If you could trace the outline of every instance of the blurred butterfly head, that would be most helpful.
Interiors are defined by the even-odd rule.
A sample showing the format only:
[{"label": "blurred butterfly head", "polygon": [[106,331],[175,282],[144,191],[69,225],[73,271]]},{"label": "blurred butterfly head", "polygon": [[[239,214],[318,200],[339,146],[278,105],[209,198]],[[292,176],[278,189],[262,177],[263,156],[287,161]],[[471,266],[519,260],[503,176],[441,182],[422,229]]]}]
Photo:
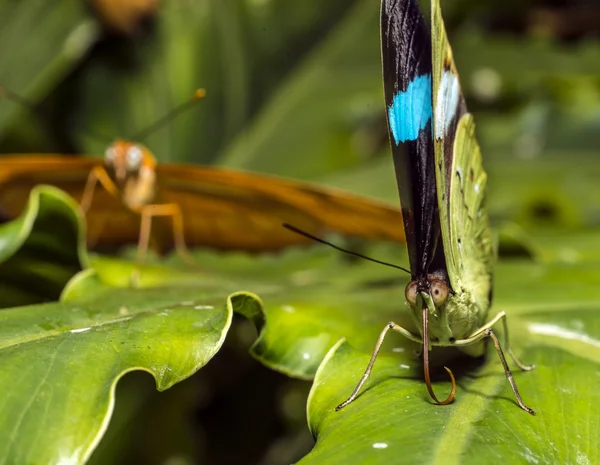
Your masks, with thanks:
[{"label": "blurred butterfly head", "polygon": [[107,173],[122,194],[124,201],[132,206],[148,204],[154,196],[156,180],[156,159],[149,149],[142,145],[128,140],[118,139],[107,148],[104,159],[104,165]]},{"label": "blurred butterfly head", "polygon": [[105,152],[104,161],[105,167],[110,175],[117,183],[120,187],[124,186],[128,179],[143,176],[143,172],[150,170],[154,171],[156,167],[156,160],[152,153],[143,145],[126,140],[120,139],[112,143]]}]

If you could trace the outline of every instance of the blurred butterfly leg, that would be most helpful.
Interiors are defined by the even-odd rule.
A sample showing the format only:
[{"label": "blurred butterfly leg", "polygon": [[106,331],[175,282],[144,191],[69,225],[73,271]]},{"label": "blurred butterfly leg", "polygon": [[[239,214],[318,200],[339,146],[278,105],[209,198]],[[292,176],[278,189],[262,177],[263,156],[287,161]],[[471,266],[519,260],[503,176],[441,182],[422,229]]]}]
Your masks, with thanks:
[{"label": "blurred butterfly leg", "polygon": [[173,235],[176,249],[177,253],[181,256],[184,261],[193,265],[197,263],[193,258],[186,244],[184,234],[183,215],[180,208],[177,204],[171,204],[174,210],[172,218],[173,224]]},{"label": "blurred butterfly leg", "polygon": [[448,373],[451,379],[451,392],[445,400],[440,401],[435,394],[431,382],[429,368],[429,348],[428,325],[428,313],[429,311],[427,305],[423,305],[423,310],[422,321],[423,327],[422,331],[423,337],[423,363],[425,383],[430,396],[438,405],[449,405],[454,399],[456,391],[456,382],[453,374],[451,370],[444,366],[444,368]]},{"label": "blurred butterfly leg", "polygon": [[[506,331],[506,315],[504,312],[500,312],[495,318],[475,333],[469,338],[462,340],[456,341],[455,345],[459,346],[464,345],[469,345],[479,341],[486,337],[490,337],[494,343],[496,349],[502,364],[507,378],[512,389],[518,404],[522,409],[535,416],[535,411],[524,404],[521,397],[505,357],[499,340],[493,331],[491,327],[501,319],[503,320],[505,331],[505,342],[508,347],[508,334]],[[535,367],[522,364],[511,352],[509,352],[518,365],[527,372]]]},{"label": "blurred butterfly leg", "polygon": [[[86,214],[91,206],[96,185],[99,182],[109,194],[117,198],[119,197],[118,190],[116,186],[110,177],[103,166],[97,166],[93,168],[88,176],[80,204],[82,211]],[[88,229],[87,240],[88,246],[93,246],[101,234],[106,218],[105,216],[102,216],[97,228],[95,228],[95,233],[93,236]]]},{"label": "blurred butterfly leg", "polygon": [[91,205],[96,185],[98,182],[113,196],[118,198],[118,190],[116,186],[109,176],[104,167],[100,166],[97,166],[93,168],[88,177],[80,203],[82,209],[86,214]]},{"label": "blurred butterfly leg", "polygon": [[177,204],[164,204],[162,205],[146,205],[140,209],[141,219],[141,224],[138,245],[137,260],[142,261],[146,255],[149,244],[151,228],[152,217],[159,216],[168,216],[172,217],[173,225],[173,232],[175,247],[179,255],[189,264],[196,264],[190,253],[186,245],[184,237],[183,218],[180,208]]},{"label": "blurred butterfly leg", "polygon": [[368,365],[364,373],[359,382],[350,396],[350,397],[335,408],[337,412],[355,400],[360,390],[369,377],[386,335],[389,330],[391,329],[416,342],[421,342],[421,339],[417,337],[407,330],[393,322],[389,322],[382,331],[378,339]]},{"label": "blurred butterfly leg", "polygon": [[139,262],[143,261],[146,255],[149,243],[151,228],[152,217],[155,216],[154,209],[155,205],[149,205],[142,207],[140,212],[141,218],[140,232],[139,234],[137,252],[137,261]]}]

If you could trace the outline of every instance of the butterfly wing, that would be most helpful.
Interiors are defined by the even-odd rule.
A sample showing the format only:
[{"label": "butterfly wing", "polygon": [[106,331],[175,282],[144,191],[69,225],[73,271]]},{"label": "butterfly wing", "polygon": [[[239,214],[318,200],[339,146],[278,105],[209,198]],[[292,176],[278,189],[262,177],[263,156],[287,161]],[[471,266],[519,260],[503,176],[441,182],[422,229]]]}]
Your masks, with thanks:
[{"label": "butterfly wing", "polygon": [[3,155],[0,159],[0,216],[4,219],[11,219],[19,215],[26,205],[31,189],[39,184],[50,184],[62,189],[79,201],[87,178],[93,167],[97,165],[100,161],[87,158],[49,155],[38,156],[34,155],[25,155],[7,156]]},{"label": "butterfly wing", "polygon": [[299,182],[282,178],[241,171],[211,167],[166,164],[157,166],[159,202],[177,203],[183,212],[185,236],[191,243],[223,249],[237,249],[253,251],[278,250],[294,244],[307,243],[307,239],[282,228],[282,222],[286,222],[315,235],[336,232],[351,236],[383,239],[399,242],[405,241],[403,231],[399,228],[400,212],[386,204],[354,195],[341,190],[320,187],[314,184]]},{"label": "butterfly wing", "polygon": [[[343,191],[275,177],[218,168],[184,165],[157,165],[158,193],[155,203],[176,203],[182,209],[186,242],[190,245],[212,247],[225,250],[276,251],[295,244],[312,243],[308,239],[287,230],[280,223],[287,222],[318,236],[327,232],[338,232],[346,235],[404,242],[403,230],[398,227],[400,212],[386,204],[347,193]],[[25,206],[31,189],[38,184],[50,184],[65,190],[77,201],[81,200],[88,175],[101,161],[93,158],[49,155],[2,157],[0,164],[0,218],[10,219],[19,215]],[[127,209],[120,200],[112,196],[100,186],[96,186],[91,207],[86,216],[89,242],[93,245],[108,246],[136,243],[139,236],[140,220],[139,215]],[[168,250],[173,244],[171,219],[159,217],[153,220],[152,233],[153,245],[161,250]]]},{"label": "butterfly wing", "polygon": [[411,269],[413,277],[424,277],[434,259],[439,234],[432,133],[432,97],[431,93],[432,63],[431,41],[428,28],[416,0],[383,0],[381,10],[381,34],[383,73],[388,125],[400,198]]},{"label": "butterfly wing", "polygon": [[475,138],[473,117],[467,111],[440,10],[439,0],[432,0],[433,62],[433,126],[437,190],[441,228],[448,274],[452,289],[458,294],[467,291],[477,303],[482,312],[487,311],[490,301],[493,257],[491,232],[484,202],[485,197],[486,177],[478,144]]}]

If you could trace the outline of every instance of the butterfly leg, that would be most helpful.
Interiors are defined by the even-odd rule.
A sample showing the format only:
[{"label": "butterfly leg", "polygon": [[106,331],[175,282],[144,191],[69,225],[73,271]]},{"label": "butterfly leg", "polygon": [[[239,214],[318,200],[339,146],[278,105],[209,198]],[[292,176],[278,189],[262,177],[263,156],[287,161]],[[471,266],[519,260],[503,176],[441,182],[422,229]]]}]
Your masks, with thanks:
[{"label": "butterfly leg", "polygon": [[389,330],[391,329],[403,335],[409,339],[420,343],[422,342],[421,338],[414,335],[409,331],[393,322],[389,322],[382,331],[378,339],[368,365],[363,375],[349,398],[335,408],[337,412],[355,400],[360,390],[369,377],[386,335]]},{"label": "butterfly leg", "polygon": [[186,245],[184,237],[183,218],[180,208],[177,204],[163,204],[161,205],[148,205],[141,207],[140,211],[141,219],[140,233],[138,243],[137,260],[142,261],[147,253],[150,237],[152,217],[159,216],[168,216],[172,217],[173,225],[173,232],[175,247],[179,255],[189,264],[195,264],[195,263]]},{"label": "butterfly leg", "polygon": [[519,360],[512,350],[509,343],[508,329],[505,311],[501,311],[488,323],[480,328],[470,337],[460,341],[456,341],[455,345],[463,346],[472,344],[486,337],[485,331],[493,327],[498,321],[502,320],[504,333],[504,342],[503,340],[504,347],[511,357],[516,365],[523,371],[530,371],[534,369],[536,365],[527,365]]},{"label": "butterfly leg", "polygon": [[91,171],[88,177],[80,203],[82,209],[86,214],[91,205],[96,184],[99,183],[113,196],[118,198],[119,196],[117,187],[108,174],[103,166],[96,166]]},{"label": "butterfly leg", "polygon": [[491,338],[502,363],[506,376],[512,389],[518,404],[522,409],[535,416],[535,411],[524,404],[521,397],[505,357],[499,340],[492,328],[499,320],[503,320],[504,334],[505,334],[504,341],[507,350],[517,365],[524,371],[529,371],[536,367],[533,365],[526,365],[518,360],[510,348],[508,340],[508,331],[505,312],[500,312],[494,319],[478,330],[469,338],[462,340],[456,341],[455,345],[460,347],[472,344],[481,340],[487,337]]},{"label": "butterfly leg", "polygon": [[[117,187],[108,174],[103,166],[97,166],[93,168],[88,176],[82,197],[80,202],[80,206],[85,215],[90,208],[97,183],[98,183],[111,195],[116,198],[120,197]],[[101,222],[95,230],[95,234],[92,236],[91,231],[88,230],[87,237],[88,246],[92,246],[96,241],[102,230],[106,217],[107,216],[101,216]]]}]

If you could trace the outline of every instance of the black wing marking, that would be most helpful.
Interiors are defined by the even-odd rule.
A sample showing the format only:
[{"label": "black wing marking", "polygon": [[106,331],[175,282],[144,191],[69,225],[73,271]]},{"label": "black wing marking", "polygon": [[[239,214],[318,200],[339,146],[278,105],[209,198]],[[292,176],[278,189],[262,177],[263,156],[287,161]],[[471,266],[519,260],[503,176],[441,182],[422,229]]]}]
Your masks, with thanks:
[{"label": "black wing marking", "polygon": [[425,277],[436,254],[436,247],[440,241],[434,159],[434,149],[432,127],[432,99],[431,94],[432,60],[431,40],[427,24],[415,0],[383,0],[381,10],[381,31],[383,74],[390,137],[407,241],[412,278]]}]

